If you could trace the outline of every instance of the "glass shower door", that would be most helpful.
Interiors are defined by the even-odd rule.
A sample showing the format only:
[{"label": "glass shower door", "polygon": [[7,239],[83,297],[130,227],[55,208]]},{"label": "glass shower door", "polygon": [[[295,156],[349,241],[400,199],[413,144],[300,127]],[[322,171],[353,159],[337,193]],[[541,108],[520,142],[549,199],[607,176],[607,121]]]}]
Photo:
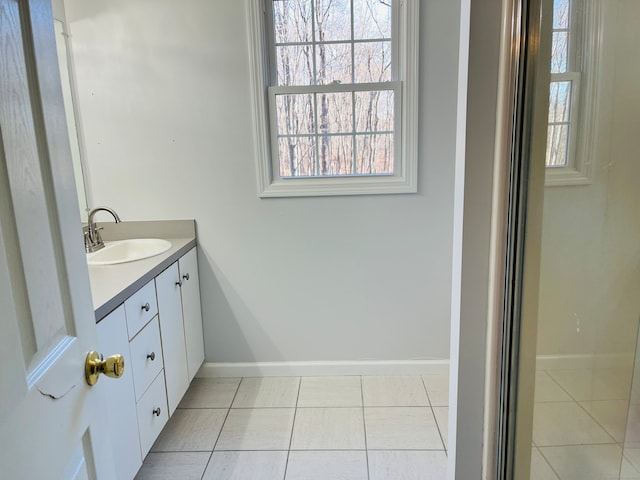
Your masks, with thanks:
[{"label": "glass shower door", "polygon": [[[544,181],[541,220],[532,227],[525,220],[525,235],[540,235],[540,242],[533,242],[539,256],[539,275],[524,277],[520,299],[529,291],[537,292],[536,337],[518,338],[517,342],[536,345],[531,451],[531,478],[535,480],[599,480],[640,479],[640,367],[636,348],[640,307],[640,0],[543,0],[538,63],[539,75],[535,93],[537,113],[544,111],[544,128],[533,126],[532,144],[546,155],[530,155],[531,170],[544,167]],[[529,178],[529,188],[534,191],[535,174]]]}]

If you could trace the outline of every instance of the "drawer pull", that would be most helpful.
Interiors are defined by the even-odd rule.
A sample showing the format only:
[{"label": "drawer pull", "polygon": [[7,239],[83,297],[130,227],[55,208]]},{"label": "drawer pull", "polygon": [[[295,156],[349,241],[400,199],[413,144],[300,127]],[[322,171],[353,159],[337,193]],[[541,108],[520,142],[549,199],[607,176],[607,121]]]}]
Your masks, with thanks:
[{"label": "drawer pull", "polygon": [[152,352],[146,356],[146,358],[151,360],[152,361],[156,360],[155,359],[155,352]]},{"label": "drawer pull", "polygon": [[190,277],[189,274],[190,273],[185,273],[187,274],[183,275],[182,279],[183,277],[183,279],[188,281]]},{"label": "drawer pull", "polygon": [[180,287],[182,286],[182,281],[180,280],[176,282],[176,285]]},{"label": "drawer pull", "polygon": [[150,305],[147,301],[147,303],[141,307],[141,309],[146,311],[147,313],[150,309]]},{"label": "drawer pull", "polygon": [[159,407],[155,408],[152,412],[154,415],[159,417],[161,414],[161,409],[162,408]]}]

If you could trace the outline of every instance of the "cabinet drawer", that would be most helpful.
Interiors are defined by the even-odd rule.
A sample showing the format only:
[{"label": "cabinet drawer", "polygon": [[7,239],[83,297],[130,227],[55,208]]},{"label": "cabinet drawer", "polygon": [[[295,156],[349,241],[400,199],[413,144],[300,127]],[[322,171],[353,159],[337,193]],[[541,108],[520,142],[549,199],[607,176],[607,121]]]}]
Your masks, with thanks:
[{"label": "cabinet drawer", "polygon": [[130,344],[131,366],[133,373],[136,401],[138,401],[161,370],[163,365],[162,351],[160,337],[158,318],[156,317],[141,331],[137,334]]},{"label": "cabinet drawer", "polygon": [[168,413],[165,387],[163,371],[161,371],[141,398],[137,405],[139,432],[141,452],[143,458],[146,456],[168,419]]},{"label": "cabinet drawer", "polygon": [[127,327],[129,339],[132,339],[157,313],[157,306],[155,284],[152,280],[125,301],[125,308],[127,320]]}]

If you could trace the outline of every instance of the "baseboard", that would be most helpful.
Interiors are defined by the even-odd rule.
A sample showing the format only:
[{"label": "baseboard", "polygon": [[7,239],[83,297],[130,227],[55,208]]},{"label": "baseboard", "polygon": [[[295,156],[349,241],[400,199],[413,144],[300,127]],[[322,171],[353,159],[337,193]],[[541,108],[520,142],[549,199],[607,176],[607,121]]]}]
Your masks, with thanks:
[{"label": "baseboard", "polygon": [[[257,377],[280,376],[335,376],[358,375],[408,375],[431,374],[448,374],[449,368],[449,359],[433,359],[431,360],[382,361],[351,361],[263,362],[249,362],[227,363],[205,362],[196,376],[203,378],[220,377]],[[541,370],[556,370],[598,368],[633,368],[634,356],[631,352],[626,354],[582,354],[560,355],[538,355],[536,361],[536,369]]]},{"label": "baseboard", "polygon": [[382,361],[369,361],[321,362],[258,362],[236,363],[204,363],[196,376],[202,378],[221,377],[258,377],[281,376],[321,376],[376,375],[409,375],[432,374],[448,374],[449,366],[449,359],[437,359],[435,360]]},{"label": "baseboard", "polygon": [[628,369],[633,368],[634,356],[632,353],[623,353],[619,354],[581,354],[559,355],[538,355],[536,361],[536,370],[559,370],[582,369],[588,368],[597,369],[613,368]]}]

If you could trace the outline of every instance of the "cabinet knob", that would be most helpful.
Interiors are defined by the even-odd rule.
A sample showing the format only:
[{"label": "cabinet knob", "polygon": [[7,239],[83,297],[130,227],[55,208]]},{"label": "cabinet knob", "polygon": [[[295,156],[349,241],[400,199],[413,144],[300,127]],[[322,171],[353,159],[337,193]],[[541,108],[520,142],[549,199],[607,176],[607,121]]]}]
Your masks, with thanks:
[{"label": "cabinet knob", "polygon": [[182,286],[182,281],[180,280],[176,282],[176,285],[180,287]]},{"label": "cabinet knob", "polygon": [[162,408],[159,407],[155,408],[152,412],[154,415],[159,417],[161,414],[161,409]]},{"label": "cabinet knob", "polygon": [[183,275],[182,279],[183,277],[183,279],[188,281],[190,277],[189,274],[190,273],[185,273],[187,274]]},{"label": "cabinet knob", "polygon": [[154,361],[156,356],[155,353],[156,352],[150,352],[152,353],[148,354],[146,358],[152,360],[150,361]]},{"label": "cabinet knob", "polygon": [[146,311],[147,313],[150,309],[150,305],[147,301],[147,303],[141,307],[141,309]]}]

